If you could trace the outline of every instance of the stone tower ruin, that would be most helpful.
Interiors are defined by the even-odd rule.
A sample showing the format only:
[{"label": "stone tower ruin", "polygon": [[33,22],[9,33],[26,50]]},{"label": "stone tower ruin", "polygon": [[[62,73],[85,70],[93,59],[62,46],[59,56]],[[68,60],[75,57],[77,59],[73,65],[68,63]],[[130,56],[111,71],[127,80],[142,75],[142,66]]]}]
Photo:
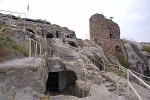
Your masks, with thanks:
[{"label": "stone tower ruin", "polygon": [[89,20],[90,32],[90,40],[94,41],[96,43],[102,47],[105,53],[112,54],[110,55],[115,55],[116,53],[116,52],[115,48],[119,46],[121,42],[120,41],[120,28],[117,23],[116,23],[109,19],[105,18],[105,16],[101,14],[95,14],[91,16]]}]

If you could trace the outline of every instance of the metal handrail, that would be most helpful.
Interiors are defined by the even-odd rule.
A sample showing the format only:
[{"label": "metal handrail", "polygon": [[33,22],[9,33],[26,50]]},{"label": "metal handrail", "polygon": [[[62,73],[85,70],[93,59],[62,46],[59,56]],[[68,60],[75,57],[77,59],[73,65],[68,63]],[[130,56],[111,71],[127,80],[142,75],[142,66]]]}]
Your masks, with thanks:
[{"label": "metal handrail", "polygon": [[147,78],[150,79],[150,77],[144,75],[134,71],[130,71],[132,72],[142,76]]},{"label": "metal handrail", "polygon": [[124,71],[124,73],[116,82],[117,88],[117,92],[120,88],[118,88],[119,86],[119,82],[121,79],[125,74],[126,72],[127,74],[127,84],[126,82],[127,86],[127,95],[129,95],[129,87],[134,91],[136,95],[139,99],[139,100],[143,100],[142,99],[136,91],[131,84],[129,80],[129,75],[132,75],[133,76],[145,86],[149,89],[150,89],[150,86],[146,83],[140,78],[134,74],[131,70],[127,69],[125,73]]},{"label": "metal handrail", "polygon": [[132,77],[133,76],[137,79],[149,89],[150,89],[150,86],[146,83],[140,78],[137,76],[132,72],[130,72],[132,71],[128,69],[128,71],[131,75],[132,73]]}]

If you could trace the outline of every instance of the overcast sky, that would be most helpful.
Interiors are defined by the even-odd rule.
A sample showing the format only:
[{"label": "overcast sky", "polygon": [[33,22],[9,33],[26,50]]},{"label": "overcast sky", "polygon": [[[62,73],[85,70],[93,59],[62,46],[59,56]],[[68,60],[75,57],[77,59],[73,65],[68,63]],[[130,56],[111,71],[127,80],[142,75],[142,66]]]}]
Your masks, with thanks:
[{"label": "overcast sky", "polygon": [[86,39],[86,34],[89,34],[89,20],[90,16],[96,13],[105,14],[103,15],[109,17],[111,16],[115,18],[112,20],[119,24],[121,32],[121,37],[133,38],[134,39],[140,41],[149,41],[150,43],[150,0],[0,0],[0,10],[5,10],[17,12],[27,13],[27,7],[29,2],[29,9],[28,16],[29,18],[40,19],[45,19],[53,24],[57,24],[63,27],[67,27],[70,29],[75,31],[78,38]]}]

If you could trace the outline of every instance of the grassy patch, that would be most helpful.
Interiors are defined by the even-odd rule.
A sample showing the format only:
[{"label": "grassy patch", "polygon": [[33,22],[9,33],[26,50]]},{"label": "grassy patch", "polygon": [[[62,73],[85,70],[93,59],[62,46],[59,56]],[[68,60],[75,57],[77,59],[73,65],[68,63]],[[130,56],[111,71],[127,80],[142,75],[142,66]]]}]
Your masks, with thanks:
[{"label": "grassy patch", "polygon": [[119,61],[122,65],[123,66],[126,68],[130,68],[130,64],[131,65],[126,58],[122,55],[119,54],[116,56]]},{"label": "grassy patch", "polygon": [[8,25],[4,24],[1,22],[0,23],[0,29],[1,31],[2,27],[8,27]]},{"label": "grassy patch", "polygon": [[115,47],[117,48],[115,48],[117,52],[121,52],[122,50],[122,48],[118,46]]},{"label": "grassy patch", "polygon": [[23,46],[19,45],[18,45],[9,37],[0,37],[0,57],[4,57],[8,56],[12,54],[15,54],[17,57],[17,52],[19,52],[23,54],[25,55],[23,56],[28,56],[28,50],[26,50]]},{"label": "grassy patch", "polygon": [[3,26],[3,23],[1,21],[0,24],[0,30]]},{"label": "grassy patch", "polygon": [[117,68],[112,65],[108,64],[107,66],[107,70],[110,71],[114,72],[115,73],[119,76],[120,76],[124,73]]},{"label": "grassy patch", "polygon": [[150,53],[150,46],[143,46],[143,51],[145,51],[149,53]]}]

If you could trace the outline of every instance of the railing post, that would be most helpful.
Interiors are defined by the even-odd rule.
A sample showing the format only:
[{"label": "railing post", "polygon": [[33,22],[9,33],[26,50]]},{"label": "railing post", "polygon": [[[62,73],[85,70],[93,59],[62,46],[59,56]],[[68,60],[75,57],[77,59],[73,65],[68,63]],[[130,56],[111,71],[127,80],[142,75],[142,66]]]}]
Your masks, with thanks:
[{"label": "railing post", "polygon": [[40,42],[40,56],[41,56],[41,52],[42,48],[41,47],[42,47]]},{"label": "railing post", "polygon": [[129,97],[129,72],[127,68],[127,94]]},{"label": "railing post", "polygon": [[50,56],[52,57],[51,51],[52,51],[51,47],[49,48],[50,50]]},{"label": "railing post", "polygon": [[29,57],[31,57],[31,38],[29,38]]},{"label": "railing post", "polygon": [[47,42],[46,38],[43,39],[45,39],[46,51],[47,53]]},{"label": "railing post", "polygon": [[117,82],[116,86],[117,84],[117,96],[118,94],[119,83]]},{"label": "railing post", "polygon": [[37,55],[37,41],[36,43],[35,54],[35,58]]}]

